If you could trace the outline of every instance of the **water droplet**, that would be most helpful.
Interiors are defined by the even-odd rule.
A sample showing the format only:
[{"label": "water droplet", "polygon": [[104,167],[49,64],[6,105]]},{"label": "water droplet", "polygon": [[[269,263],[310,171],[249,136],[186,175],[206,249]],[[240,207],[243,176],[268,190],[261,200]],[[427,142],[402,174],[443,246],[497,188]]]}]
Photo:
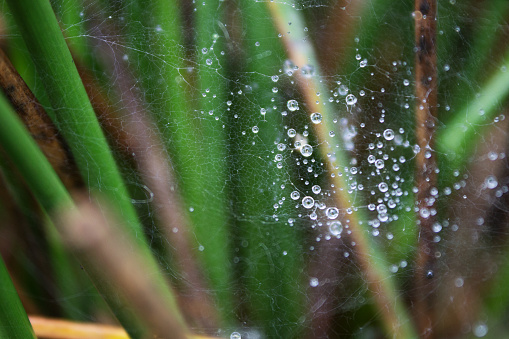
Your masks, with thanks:
[{"label": "water droplet", "polygon": [[340,85],[338,89],[338,93],[343,96],[347,95],[349,90],[347,86],[343,85]]},{"label": "water droplet", "polygon": [[365,68],[363,67],[367,66],[367,59],[363,59],[365,60],[360,61],[359,65],[361,68]]},{"label": "water droplet", "polygon": [[302,65],[301,73],[304,77],[309,78],[311,78],[315,73],[315,71],[314,66],[307,64],[303,66]]},{"label": "water droplet", "polygon": [[349,105],[355,105],[357,102],[357,98],[352,94],[348,94],[346,97],[346,103]]},{"label": "water droplet", "polygon": [[343,230],[343,229],[342,225],[340,221],[332,221],[329,226],[329,230],[332,235],[336,237],[339,237],[341,234]]},{"label": "water droplet", "polygon": [[211,64],[212,66],[213,61],[212,63],[212,59],[206,59],[206,64],[210,66]]},{"label": "water droplet", "polygon": [[259,130],[258,126],[253,126],[252,129],[253,134],[254,133],[258,133],[259,131]]},{"label": "water droplet", "polygon": [[410,82],[408,79],[404,79],[403,82],[404,86],[409,86]]},{"label": "water droplet", "polygon": [[321,187],[319,185],[316,185],[312,186],[312,192],[315,194],[319,194],[321,191]]},{"label": "water droplet", "polygon": [[486,324],[482,323],[479,323],[475,325],[473,332],[476,337],[485,337],[488,332],[488,328]]},{"label": "water droplet", "polygon": [[317,287],[319,284],[319,280],[316,278],[314,277],[310,279],[310,286],[313,287]]},{"label": "water droplet", "polygon": [[300,197],[300,193],[297,191],[293,191],[290,195],[293,200],[298,200]]},{"label": "water droplet", "polygon": [[296,135],[296,130],[294,129],[290,129],[287,131],[287,135],[291,138],[295,137]]},{"label": "water droplet", "polygon": [[383,133],[384,138],[387,140],[393,140],[395,136],[394,131],[391,129],[386,129]]},{"label": "water droplet", "polygon": [[287,106],[290,111],[295,111],[299,109],[299,105],[297,101],[292,99],[293,100],[288,100],[287,105]]},{"label": "water droplet", "polygon": [[264,115],[266,114],[267,110],[265,108],[261,108],[260,111],[261,114]]},{"label": "water droplet", "polygon": [[305,157],[308,157],[312,155],[313,151],[313,149],[311,145],[305,144],[300,149],[301,154]]},{"label": "water droplet", "polygon": [[208,48],[204,48],[206,47],[202,48],[202,54],[207,54],[208,52]]},{"label": "water droplet", "polygon": [[241,339],[241,334],[237,332],[233,332],[232,334],[231,332],[230,339]]},{"label": "water droplet", "polygon": [[302,204],[304,208],[309,209],[313,207],[314,205],[314,200],[313,198],[309,196],[305,196],[302,200]]},{"label": "water droplet", "polygon": [[326,212],[326,216],[330,219],[334,219],[338,217],[339,213],[339,210],[335,207],[330,207],[332,208],[327,208]]},{"label": "water droplet", "polygon": [[432,226],[432,231],[436,233],[440,232],[442,229],[442,225],[441,225],[438,223],[434,223]]},{"label": "water droplet", "polygon": [[271,78],[273,82],[277,82],[279,80],[279,76],[277,75],[273,75]]},{"label": "water droplet", "polygon": [[321,122],[322,120],[322,115],[320,113],[316,112],[311,114],[311,121],[315,124],[317,124]]},{"label": "water droplet", "polygon": [[384,182],[381,182],[378,186],[379,189],[382,193],[387,192],[388,188],[388,184]]},{"label": "water droplet", "polygon": [[285,60],[283,67],[284,72],[289,76],[292,76],[294,71],[294,70],[298,69],[297,68],[291,60]]},{"label": "water droplet", "polygon": [[498,182],[497,179],[493,176],[488,176],[485,180],[485,186],[490,189],[493,189],[497,187],[498,186]]},{"label": "water droplet", "polygon": [[377,159],[375,162],[375,167],[378,169],[380,169],[384,168],[384,161],[381,159]]},{"label": "water droplet", "polygon": [[434,274],[432,270],[428,270],[426,273],[426,278],[430,279],[434,277]]}]

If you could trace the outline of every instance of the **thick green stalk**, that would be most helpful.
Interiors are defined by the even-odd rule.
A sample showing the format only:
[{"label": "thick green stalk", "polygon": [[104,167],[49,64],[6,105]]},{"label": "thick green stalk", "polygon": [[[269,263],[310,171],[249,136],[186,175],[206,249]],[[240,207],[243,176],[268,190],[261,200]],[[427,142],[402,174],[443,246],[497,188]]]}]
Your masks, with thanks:
[{"label": "thick green stalk", "polygon": [[[49,163],[28,133],[19,119],[12,110],[4,96],[0,94],[0,143],[13,163],[25,180],[36,198],[50,216],[55,217],[56,210],[74,209],[73,201]],[[89,267],[93,281],[120,321],[129,333],[135,337],[142,337],[146,333],[135,314],[136,310],[125,306],[125,302],[116,294],[117,288],[111,281],[102,279],[102,273],[94,271],[94,267]],[[169,310],[180,323],[184,323],[177,308],[173,295],[167,288],[164,278],[160,274],[154,259],[145,247],[133,245],[132,250],[137,252],[138,258],[143,258],[145,268],[151,272],[153,281],[162,290],[161,300],[171,306]],[[84,255],[79,256],[80,261],[85,262],[89,259]],[[65,232],[65,228],[58,228],[59,232]]]},{"label": "thick green stalk", "polygon": [[4,339],[21,338],[19,339],[32,338],[36,338],[26,313],[20,300],[16,290],[11,280],[2,258],[0,256],[0,283],[2,287],[2,293],[0,293],[0,338]]},{"label": "thick green stalk", "polygon": [[[226,108],[228,83],[225,72],[226,59],[224,55],[227,51],[225,42],[227,38],[219,26],[224,19],[225,2],[217,0],[196,3],[195,19],[196,29],[196,52],[197,92],[193,93],[197,101],[193,104],[196,127],[193,151],[199,163],[195,168],[189,168],[192,176],[183,181],[186,200],[195,210],[191,215],[198,241],[204,248],[201,258],[209,275],[212,286],[217,296],[221,313],[230,326],[234,324],[235,318],[232,291],[232,275],[231,268],[232,253],[229,225],[227,185],[228,179],[226,160],[228,156],[225,129],[227,122]],[[175,121],[178,129],[179,121]],[[185,119],[190,119],[189,114]]]},{"label": "thick green stalk", "polygon": [[56,125],[63,134],[71,149],[83,177],[89,187],[106,195],[112,204],[124,218],[129,229],[135,236],[139,243],[146,247],[141,227],[121,177],[100,127],[59,27],[49,1],[9,0],[7,2],[22,34],[36,67],[37,71],[43,82],[52,105],[56,113]]},{"label": "thick green stalk", "polygon": [[[218,51],[209,51],[207,55],[202,54],[202,48],[206,46],[208,52],[212,43],[212,30],[217,28],[211,8],[216,9],[218,5],[198,5],[196,24],[203,26],[197,28],[198,50],[197,62],[190,73],[185,60],[188,56],[184,47],[183,25],[181,21],[181,10],[175,1],[150,1],[139,0],[129,2],[129,6],[126,10],[132,24],[128,28],[129,43],[132,48],[128,58],[137,65],[150,111],[159,128],[174,169],[185,204],[190,211],[188,215],[194,227],[189,231],[195,235],[197,248],[203,248],[202,252],[197,251],[200,262],[209,279],[222,318],[230,325],[234,322],[234,311],[231,284],[230,242],[228,234],[228,219],[226,211],[226,179],[224,163],[226,157],[223,124],[224,118],[216,122],[215,117],[221,117],[226,106],[224,98],[225,90],[223,83],[225,79],[214,69],[219,65],[214,56],[222,58]],[[204,99],[201,94],[205,92],[205,87],[210,87],[216,96],[213,100],[212,92]],[[206,65],[206,58],[211,58],[215,66]],[[194,90],[190,85],[199,82],[199,90]],[[139,53],[146,50],[150,53]],[[193,78],[196,72],[198,78]]]},{"label": "thick green stalk", "polygon": [[[243,54],[240,59],[238,72],[251,74],[250,83],[256,83],[252,91],[232,98],[232,103],[229,123],[232,127],[232,172],[234,173],[233,202],[238,217],[234,222],[239,243],[248,244],[241,247],[241,262],[236,266],[242,266],[241,278],[246,287],[246,305],[250,322],[254,326],[263,328],[267,337],[289,338],[302,336],[304,311],[305,279],[303,275],[304,264],[302,242],[302,232],[299,228],[300,222],[291,223],[287,222],[295,208],[294,200],[288,199],[294,187],[289,177],[291,169],[291,160],[285,161],[290,155],[282,112],[287,109],[283,95],[282,80],[277,83],[271,79],[271,75],[277,75],[283,64],[285,55],[265,4],[247,1],[238,3],[245,34],[243,38]],[[238,93],[239,88],[236,83],[231,90]],[[286,146],[286,150],[278,150],[278,144]],[[280,93],[273,93],[274,86],[280,88]],[[285,196],[287,200],[280,204]]]}]

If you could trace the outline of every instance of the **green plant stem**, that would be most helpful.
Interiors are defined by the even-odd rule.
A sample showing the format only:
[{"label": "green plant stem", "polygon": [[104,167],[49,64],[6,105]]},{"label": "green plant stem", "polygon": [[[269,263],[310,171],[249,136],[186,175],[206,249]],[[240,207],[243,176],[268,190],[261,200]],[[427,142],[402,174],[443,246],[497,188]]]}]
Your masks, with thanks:
[{"label": "green plant stem", "polygon": [[[277,74],[282,65],[285,55],[265,4],[245,1],[239,3],[237,10],[246,33],[243,37],[243,55],[238,58],[239,74],[251,74],[250,83],[257,83],[256,87],[239,97],[233,96],[229,123],[233,137],[230,148],[233,154],[231,167],[234,173],[233,198],[236,214],[242,216],[234,221],[239,243],[248,244],[240,248],[241,261],[237,266],[242,273],[240,278],[246,288],[246,303],[248,322],[257,327],[262,327],[267,337],[280,338],[302,337],[303,326],[305,289],[303,273],[304,261],[302,257],[302,232],[299,228],[300,222],[291,223],[287,222],[294,209],[294,201],[289,199],[280,205],[282,193],[288,196],[294,187],[288,177],[291,166],[285,160],[275,161],[273,153],[288,158],[290,151],[278,151],[276,143],[286,144],[287,137],[281,110],[285,110],[286,102],[281,93],[273,93],[272,88],[281,84],[272,82],[271,75]],[[237,93],[243,82],[233,84],[230,92]],[[258,133],[252,131],[253,126],[258,127]],[[262,108],[267,110],[265,114],[260,113]],[[278,169],[278,162],[284,165]]]},{"label": "green plant stem", "polygon": [[[74,210],[74,204],[70,196],[47,160],[39,149],[9,105],[4,96],[0,94],[0,143],[25,180],[38,201],[54,220],[56,210]],[[109,281],[102,279],[102,272],[94,272],[94,268],[90,266],[91,277],[96,286],[110,306],[117,317],[129,333],[135,337],[142,337],[146,332],[143,325],[139,322],[134,310],[126,306],[122,300],[115,292],[118,288]],[[140,258],[143,258],[145,268],[151,272],[153,280],[162,293],[160,297],[166,304],[171,306],[169,310],[180,324],[185,324],[178,310],[171,291],[167,289],[165,281],[160,274],[154,259],[146,248],[133,243],[132,248]],[[88,261],[87,255],[78,256],[81,262]],[[65,232],[65,225],[58,229],[60,233]],[[122,296],[128,299],[130,296]]]},{"label": "green plant stem", "polygon": [[[381,317],[387,334],[395,338],[414,338],[416,335],[404,306],[397,296],[396,286],[385,265],[383,253],[379,250],[377,245],[373,242],[361,211],[355,208],[356,203],[353,198],[347,193],[345,176],[335,175],[330,180],[337,187],[334,199],[337,207],[343,209],[352,208],[352,213],[347,217],[352,240],[356,243],[355,248],[356,257],[366,278],[369,288],[381,313]],[[303,35],[305,25],[299,13],[288,4],[284,5],[278,3],[268,2],[273,20],[283,38],[290,59],[300,68],[306,64],[314,65],[316,75],[310,79],[300,79],[299,84],[310,112],[321,112],[323,117],[322,122],[314,125],[315,131],[321,143],[319,148],[329,173],[335,173],[339,169],[349,165],[348,156],[339,148],[333,150],[329,142],[331,138],[328,133],[337,129],[333,122],[335,115],[331,107],[325,102],[318,103],[316,93],[328,93],[327,89],[318,80],[320,73],[316,57],[313,48]],[[291,23],[291,34],[287,34],[288,23]],[[334,144],[339,142],[333,139]]]},{"label": "green plant stem", "polygon": [[480,92],[478,97],[467,103],[457,112],[445,128],[440,131],[437,140],[437,145],[438,151],[441,156],[441,171],[445,173],[441,176],[449,179],[443,182],[443,186],[447,186],[451,184],[455,177],[451,175],[454,170],[461,170],[461,166],[465,164],[468,156],[481,135],[484,126],[491,125],[493,121],[500,112],[497,108],[505,101],[509,92],[509,70],[501,69],[509,67],[509,53],[507,53],[503,63],[487,81]]},{"label": "green plant stem", "polygon": [[0,293],[0,338],[5,339],[17,338],[21,339],[30,338],[36,338],[26,313],[20,300],[16,290],[12,282],[9,274],[5,266],[4,260],[0,257],[0,280],[2,288],[2,293]]},{"label": "green plant stem", "polygon": [[[147,247],[138,219],[105,138],[102,132],[57,22],[49,1],[7,0],[8,4],[30,52],[39,76],[41,77],[55,113],[54,122],[63,134],[70,147],[87,186],[106,195],[125,220],[129,230],[135,237],[141,246]],[[32,9],[27,12],[26,8]]]}]

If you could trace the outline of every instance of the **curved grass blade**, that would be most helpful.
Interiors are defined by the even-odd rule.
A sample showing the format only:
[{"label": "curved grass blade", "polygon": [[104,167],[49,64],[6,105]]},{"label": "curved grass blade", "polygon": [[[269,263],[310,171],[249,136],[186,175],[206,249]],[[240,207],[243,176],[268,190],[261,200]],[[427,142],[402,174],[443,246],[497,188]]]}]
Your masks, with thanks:
[{"label": "curved grass blade", "polygon": [[[52,218],[56,209],[73,209],[74,205],[70,196],[60,181],[47,160],[24,128],[21,122],[9,106],[5,98],[1,94],[0,99],[0,143],[27,182],[28,185],[39,202]],[[120,297],[119,299],[115,292],[118,288],[112,281],[102,280],[102,272],[94,272],[94,267],[90,267],[91,272],[96,273],[91,276],[96,286],[110,306],[117,317],[129,333],[135,337],[140,337],[146,334],[145,326],[141,324],[135,314],[138,310],[127,307]],[[177,308],[171,291],[167,288],[165,280],[160,274],[154,259],[146,248],[136,243],[132,243],[131,248],[144,263],[144,269],[149,270],[153,282],[158,288],[161,300],[171,307],[168,310],[179,324],[185,324]],[[87,256],[81,256],[81,261],[88,260]],[[125,298],[129,300],[130,296],[128,294]],[[61,233],[65,230],[59,227]]]},{"label": "curved grass blade", "polygon": [[0,256],[0,282],[1,286],[0,301],[0,338],[10,339],[13,338],[15,339],[36,338],[34,332],[15,288],[12,282],[9,274],[5,266],[4,260]]},{"label": "curved grass blade", "polygon": [[[129,230],[135,235],[140,245],[146,246],[142,230],[121,177],[100,127],[59,27],[49,1],[38,1],[34,2],[29,0],[13,1],[7,2],[24,38],[26,44],[30,52],[38,73],[44,83],[47,94],[55,111],[55,123],[64,136],[72,151],[83,178],[88,186],[106,194],[125,219]],[[30,11],[25,10],[29,7]]]}]

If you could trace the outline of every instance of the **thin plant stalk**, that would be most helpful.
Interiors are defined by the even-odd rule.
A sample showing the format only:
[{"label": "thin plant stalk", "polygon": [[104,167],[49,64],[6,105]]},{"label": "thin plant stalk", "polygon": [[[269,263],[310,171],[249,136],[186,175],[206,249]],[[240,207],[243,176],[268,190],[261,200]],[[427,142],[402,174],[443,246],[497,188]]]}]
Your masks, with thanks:
[{"label": "thin plant stalk", "polygon": [[[347,193],[346,184],[343,176],[336,175],[329,180],[338,188],[333,198],[337,207],[352,210],[351,214],[345,215],[344,222],[348,221],[351,239],[355,242],[355,251],[356,257],[380,312],[383,324],[388,335],[395,338],[412,338],[416,336],[410,320],[397,292],[393,279],[388,273],[383,260],[384,256],[370,238],[369,234],[364,225],[360,210],[355,210],[355,202]],[[300,67],[309,63],[315,66],[315,77],[310,79],[300,77],[299,82],[309,112],[321,112],[323,118],[321,124],[314,124],[315,133],[321,142],[319,148],[323,158],[328,157],[323,161],[329,173],[334,173],[338,167],[348,166],[347,156],[339,149],[335,150],[335,155],[331,154],[332,150],[328,140],[331,138],[328,131],[334,131],[335,127],[332,122],[334,116],[326,103],[318,103],[316,93],[328,93],[327,89],[318,81],[320,73],[315,53],[312,46],[302,35],[305,26],[298,12],[288,5],[284,5],[269,1],[268,5],[275,25],[280,33],[290,58],[294,64]],[[287,35],[289,21],[291,23],[292,33]]]},{"label": "thin plant stalk", "polygon": [[435,254],[436,250],[433,227],[436,222],[435,204],[436,200],[432,193],[432,189],[437,189],[437,160],[434,150],[438,108],[437,103],[437,65],[436,42],[436,0],[415,0],[415,10],[413,14],[415,22],[415,44],[416,52],[415,57],[416,127],[416,140],[420,150],[416,155],[416,172],[415,179],[418,190],[415,198],[419,209],[419,243],[417,255],[415,278],[416,285],[415,290],[415,314],[420,334],[426,338],[431,336],[433,295],[434,284],[432,279],[436,259]]},{"label": "thin plant stalk", "polygon": [[[107,195],[126,221],[126,225],[140,244],[147,248],[141,227],[124,184],[86,93],[54,14],[49,1],[38,1],[34,2],[29,0],[13,1],[8,0],[7,2],[30,52],[38,73],[45,85],[46,91],[53,107],[58,113],[51,117],[64,136],[70,147],[87,186],[94,190],[100,191]],[[31,11],[25,11],[29,6]]]},{"label": "thin plant stalk", "polygon": [[[221,116],[224,89],[219,86],[224,80],[214,68],[208,66],[201,68],[206,62],[201,46],[195,57],[201,59],[189,65],[185,62],[188,55],[185,53],[181,9],[177,1],[154,1],[149,4],[144,1],[130,1],[128,10],[133,22],[142,22],[144,27],[153,27],[147,32],[135,25],[130,28],[128,37],[139,37],[129,42],[131,49],[130,56],[139,66],[149,112],[158,126],[164,126],[160,131],[170,158],[188,218],[193,222],[190,230],[196,237],[195,249],[202,248],[197,257],[212,289],[207,290],[214,296],[219,310],[218,314],[226,324],[232,324],[235,318],[232,292],[230,288],[232,279],[225,184],[226,176],[224,165],[225,153],[225,143],[222,123],[215,120],[216,116]],[[200,42],[201,36],[211,38],[206,41],[208,50],[212,41],[211,31],[217,26],[212,18],[212,9],[200,7],[195,15],[204,17],[197,20],[204,27],[197,27],[197,38]],[[211,84],[217,92],[213,103],[208,103],[213,94],[204,99],[202,95]],[[154,88],[154,79],[160,79],[164,89]],[[194,79],[188,69],[198,72],[199,79]],[[209,111],[215,111],[214,117],[209,115]],[[218,7],[207,2],[214,10]],[[138,51],[150,51],[149,55]],[[198,82],[197,89],[192,87]],[[212,236],[210,230],[214,230]]]},{"label": "thin plant stalk", "polygon": [[[248,324],[255,327],[262,327],[266,337],[302,337],[303,325],[299,319],[305,315],[303,266],[302,245],[303,236],[299,221],[293,222],[289,220],[294,206],[293,200],[281,201],[281,193],[290,192],[295,188],[287,176],[292,167],[285,158],[290,151],[281,149],[287,137],[284,127],[284,118],[279,111],[280,107],[287,107],[282,92],[274,93],[273,88],[283,82],[275,83],[270,75],[278,73],[285,55],[266,6],[260,3],[246,1],[239,3],[235,10],[242,14],[237,17],[246,33],[238,43],[243,45],[242,55],[237,57],[237,74],[252,74],[251,82],[258,84],[251,91],[240,96],[232,96],[230,122],[232,138],[230,148],[233,155],[230,166],[234,175],[233,198],[236,214],[243,217],[234,219],[235,231],[239,243],[249,244],[240,248],[240,261],[237,265],[246,294],[245,303]],[[231,84],[231,93],[238,93],[242,81]],[[265,156],[275,152],[277,158]],[[233,39],[241,39],[232,32]]]},{"label": "thin plant stalk", "polygon": [[[9,106],[2,94],[0,98],[0,143],[25,180],[39,202],[53,219],[57,210],[73,209],[74,205],[70,196],[44,156],[23,126],[21,122]],[[129,333],[135,337],[142,336],[146,331],[133,312],[143,311],[127,307],[115,293],[124,281],[120,280],[112,282],[101,278],[101,272],[94,271],[94,266],[88,267],[92,273],[91,278],[120,321]],[[185,324],[179,312],[172,292],[167,288],[166,283],[160,274],[153,257],[141,246],[137,242],[131,244],[131,250],[140,258],[137,260],[143,260],[143,270],[149,270],[152,283],[160,293],[158,298],[168,306],[167,312],[182,326]],[[62,235],[65,230],[63,224],[57,224]],[[85,261],[89,259],[86,254],[80,257],[80,261]],[[133,296],[123,295],[128,300]],[[125,282],[130,282],[126,277]]]},{"label": "thin plant stalk", "polygon": [[0,338],[4,339],[8,339],[12,338],[17,339],[32,338],[36,339],[34,332],[15,288],[2,258],[0,256],[0,280],[2,288],[2,293],[0,293]]}]

